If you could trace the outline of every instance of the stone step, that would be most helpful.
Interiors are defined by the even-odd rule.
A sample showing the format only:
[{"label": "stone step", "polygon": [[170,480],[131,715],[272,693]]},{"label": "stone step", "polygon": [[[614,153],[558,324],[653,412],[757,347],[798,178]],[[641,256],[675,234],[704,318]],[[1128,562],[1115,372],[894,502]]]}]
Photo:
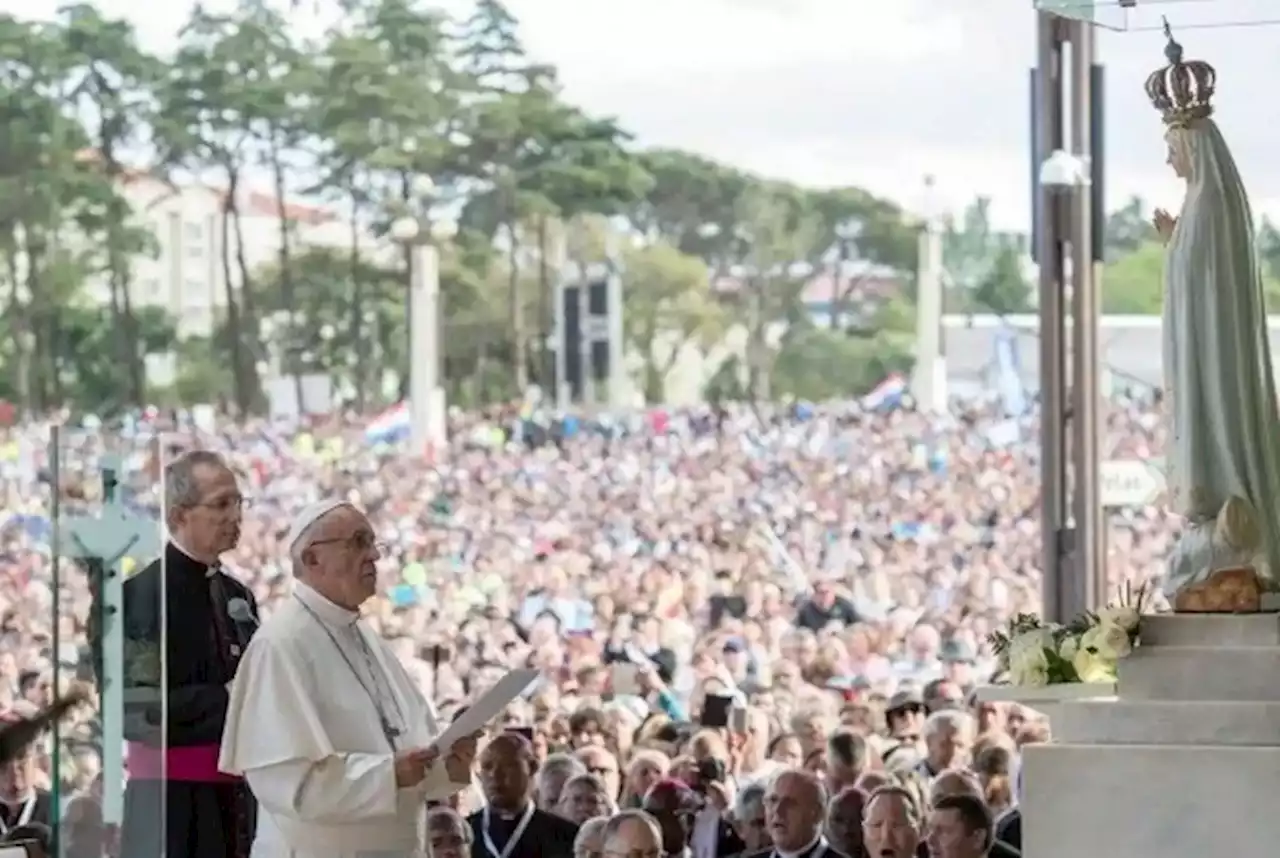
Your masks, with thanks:
[{"label": "stone step", "polygon": [[1161,744],[1176,746],[1212,745],[1237,747],[1280,746],[1280,702],[1258,702],[1091,700],[1063,702],[1051,716],[1054,741],[1070,744],[1124,745]]},{"label": "stone step", "polygon": [[1141,646],[1118,663],[1118,696],[1124,700],[1262,702],[1280,702],[1280,646]]},{"label": "stone step", "polygon": [[1280,613],[1246,614],[1169,614],[1144,615],[1141,620],[1140,637],[1142,646],[1280,646]]},{"label": "stone step", "polygon": [[1280,794],[1280,748],[1178,747],[1155,745],[1069,745],[1055,742],[1024,747],[1021,798],[1023,825],[1022,854],[1039,858],[1081,858],[1088,855],[1127,856],[1274,858],[1280,837],[1280,813],[1276,812],[1275,797]]}]

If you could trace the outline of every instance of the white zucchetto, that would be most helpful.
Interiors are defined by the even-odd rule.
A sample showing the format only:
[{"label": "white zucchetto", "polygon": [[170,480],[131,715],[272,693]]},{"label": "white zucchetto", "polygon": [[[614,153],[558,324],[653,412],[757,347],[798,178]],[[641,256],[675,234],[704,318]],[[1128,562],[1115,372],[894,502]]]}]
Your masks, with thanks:
[{"label": "white zucchetto", "polygon": [[341,499],[330,499],[316,502],[309,505],[300,511],[294,518],[285,539],[285,545],[288,550],[292,551],[299,540],[310,526],[329,513],[338,508],[352,506],[348,501]]}]

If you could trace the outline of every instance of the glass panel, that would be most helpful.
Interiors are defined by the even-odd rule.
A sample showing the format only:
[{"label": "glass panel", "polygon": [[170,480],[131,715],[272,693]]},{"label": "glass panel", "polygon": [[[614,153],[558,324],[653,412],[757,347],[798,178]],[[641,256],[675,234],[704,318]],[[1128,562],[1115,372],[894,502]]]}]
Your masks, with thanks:
[{"label": "glass panel", "polygon": [[1175,33],[1189,29],[1280,24],[1280,5],[1272,0],[1033,0],[1034,8],[1071,18],[1090,21],[1100,26],[1115,30],[1134,31],[1160,30],[1163,26],[1162,19],[1167,17]]},{"label": "glass panel", "polygon": [[157,475],[148,442],[138,437],[61,427],[54,428],[42,472],[49,490],[48,515],[51,629],[49,647],[53,687],[66,691],[76,681],[91,689],[91,704],[55,727],[49,749],[48,784],[53,797],[51,819],[64,819],[58,834],[57,855],[96,856],[123,844],[124,854],[146,858],[164,854],[165,790],[126,778],[126,741],[142,739],[153,746],[160,760],[164,745],[163,626],[147,622],[161,616],[164,603],[164,577],[156,576],[157,586],[141,591],[124,583],[158,556],[162,538],[159,520]]}]

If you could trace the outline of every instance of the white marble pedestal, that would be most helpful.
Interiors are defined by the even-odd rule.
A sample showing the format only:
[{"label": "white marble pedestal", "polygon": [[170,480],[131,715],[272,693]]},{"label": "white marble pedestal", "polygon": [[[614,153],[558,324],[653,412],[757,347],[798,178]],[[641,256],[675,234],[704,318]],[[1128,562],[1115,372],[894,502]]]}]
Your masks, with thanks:
[{"label": "white marble pedestal", "polygon": [[1087,854],[1138,858],[1273,858],[1280,848],[1280,614],[1251,615],[1162,615],[1143,618],[1141,647],[1120,663],[1116,699],[1064,701],[1056,707],[1052,743],[1025,748],[1023,782],[1023,854],[1029,858],[1081,858]]}]

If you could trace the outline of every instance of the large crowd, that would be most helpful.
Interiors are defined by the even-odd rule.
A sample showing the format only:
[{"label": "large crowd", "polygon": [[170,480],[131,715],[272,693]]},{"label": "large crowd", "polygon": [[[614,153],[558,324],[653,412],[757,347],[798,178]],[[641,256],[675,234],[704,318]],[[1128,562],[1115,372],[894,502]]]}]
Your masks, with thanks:
[{"label": "large crowd", "polygon": [[[925,714],[967,706],[967,692],[993,669],[986,635],[1018,612],[1036,610],[1041,587],[1037,419],[1003,417],[994,404],[932,417],[905,409],[867,410],[857,403],[816,406],[801,403],[568,419],[513,411],[453,415],[449,447],[427,455],[367,436],[361,423],[335,418],[292,429],[268,423],[211,425],[188,415],[141,415],[126,425],[67,428],[55,469],[44,426],[14,426],[0,433],[0,474],[5,494],[0,534],[0,710],[44,703],[57,682],[92,677],[86,630],[93,608],[89,574],[73,560],[61,562],[55,617],[53,494],[63,515],[94,512],[101,498],[98,464],[104,451],[123,457],[122,499],[135,513],[154,516],[160,504],[158,472],[166,456],[194,446],[219,451],[234,466],[247,500],[240,543],[223,561],[251,589],[267,615],[291,585],[281,541],[296,510],[320,497],[345,496],[367,512],[385,545],[383,590],[369,615],[445,718],[514,665],[536,666],[543,678],[506,716],[508,727],[527,729],[538,756],[586,748],[586,769],[608,778],[608,799],[638,802],[655,779],[672,778],[687,785],[736,779],[738,789],[771,765],[834,769],[843,757],[827,745],[839,725],[868,741],[875,757],[896,771],[938,771],[982,757],[955,741],[951,760],[921,738]],[[1177,524],[1157,505],[1108,512],[1108,569],[1116,580],[1155,580]],[[1106,412],[1105,457],[1159,456],[1164,434],[1157,404],[1137,397],[1114,399]],[[717,759],[729,777],[709,777],[686,724],[707,721],[708,700],[727,698],[746,720]],[[65,730],[59,783],[73,793],[93,790],[99,764],[95,723],[90,716]],[[1016,744],[1044,734],[1032,712],[992,706],[974,710],[978,734],[1008,733],[1007,766],[1016,767]],[[46,784],[54,778],[46,758],[33,776]],[[126,572],[151,558],[126,556]],[[729,815],[734,796],[716,796]]]}]

